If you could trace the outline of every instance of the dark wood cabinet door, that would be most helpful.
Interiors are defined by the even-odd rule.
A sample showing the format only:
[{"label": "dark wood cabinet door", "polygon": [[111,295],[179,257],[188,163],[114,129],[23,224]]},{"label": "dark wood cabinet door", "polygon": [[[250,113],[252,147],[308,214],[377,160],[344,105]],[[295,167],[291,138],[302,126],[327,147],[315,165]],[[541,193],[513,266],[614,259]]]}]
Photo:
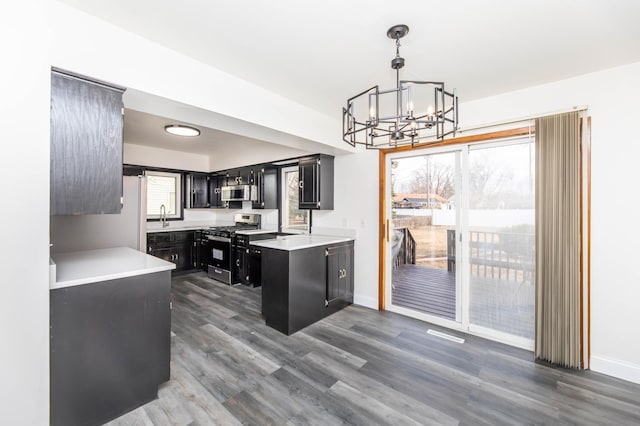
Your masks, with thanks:
[{"label": "dark wood cabinet door", "polygon": [[173,272],[185,271],[197,267],[198,257],[195,248],[197,245],[195,241],[195,235],[194,231],[175,231],[173,232],[167,232],[148,234],[147,239],[147,253],[154,256],[175,264],[176,268]]},{"label": "dark wood cabinet door", "polygon": [[256,194],[256,200],[252,201],[252,208],[256,209],[260,209],[265,208],[264,178],[265,172],[264,168],[259,168],[253,170],[251,177],[251,184],[256,186],[257,193]]},{"label": "dark wood cabinet door", "polygon": [[272,169],[266,168],[263,174],[263,203],[262,208],[267,209],[278,209],[278,169]]},{"label": "dark wood cabinet door", "polygon": [[215,175],[210,177],[209,184],[209,203],[211,208],[221,208],[226,207],[222,201],[221,196],[221,187],[226,185],[226,176],[217,176]]},{"label": "dark wood cabinet door", "polygon": [[247,262],[247,253],[245,248],[235,248],[234,251],[233,277],[233,283],[248,283]]},{"label": "dark wood cabinet door", "polygon": [[314,209],[318,208],[319,199],[318,188],[319,184],[318,179],[318,175],[319,167],[316,159],[309,160],[301,160],[299,164],[299,209]]},{"label": "dark wood cabinet door", "polygon": [[191,196],[190,205],[191,208],[205,208],[209,207],[209,176],[206,174],[190,174],[188,178],[190,183],[190,198]]},{"label": "dark wood cabinet door", "polygon": [[123,112],[122,91],[92,82],[53,71],[51,78],[51,120],[50,137],[51,157],[50,180],[50,208],[51,215],[120,213],[121,209],[122,190]]},{"label": "dark wood cabinet door", "polygon": [[329,306],[333,303],[338,301],[343,302],[353,302],[353,244],[349,243],[342,245],[327,247],[327,271],[326,294],[326,305]]},{"label": "dark wood cabinet door", "polygon": [[311,157],[300,159],[298,164],[299,174],[299,209],[320,209],[329,210],[333,209],[333,196],[334,178],[333,157],[321,154]]}]

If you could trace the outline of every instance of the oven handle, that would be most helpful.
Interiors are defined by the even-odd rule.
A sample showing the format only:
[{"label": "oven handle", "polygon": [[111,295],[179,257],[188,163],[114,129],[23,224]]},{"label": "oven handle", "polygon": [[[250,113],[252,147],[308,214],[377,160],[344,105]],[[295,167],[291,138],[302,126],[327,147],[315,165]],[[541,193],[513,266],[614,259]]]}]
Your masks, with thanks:
[{"label": "oven handle", "polygon": [[206,238],[209,240],[223,242],[230,243],[231,241],[231,239],[230,238],[215,236],[210,235],[206,235]]}]

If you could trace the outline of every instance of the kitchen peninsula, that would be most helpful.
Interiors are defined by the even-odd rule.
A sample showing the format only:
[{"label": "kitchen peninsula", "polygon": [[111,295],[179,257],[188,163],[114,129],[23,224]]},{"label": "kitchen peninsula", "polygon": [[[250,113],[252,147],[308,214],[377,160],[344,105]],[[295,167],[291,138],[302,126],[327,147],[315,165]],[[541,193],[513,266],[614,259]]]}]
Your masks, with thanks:
[{"label": "kitchen peninsula", "polygon": [[304,234],[306,235],[291,235],[271,240],[253,242],[252,246],[259,247],[262,251],[261,263],[262,269],[262,308],[267,325],[289,335],[353,303],[353,286],[354,242],[352,238]]},{"label": "kitchen peninsula", "polygon": [[51,425],[101,424],[156,398],[158,386],[169,379],[170,345],[170,271],[175,268],[173,264],[130,248],[113,248],[52,254],[55,271],[50,284],[50,311]]}]

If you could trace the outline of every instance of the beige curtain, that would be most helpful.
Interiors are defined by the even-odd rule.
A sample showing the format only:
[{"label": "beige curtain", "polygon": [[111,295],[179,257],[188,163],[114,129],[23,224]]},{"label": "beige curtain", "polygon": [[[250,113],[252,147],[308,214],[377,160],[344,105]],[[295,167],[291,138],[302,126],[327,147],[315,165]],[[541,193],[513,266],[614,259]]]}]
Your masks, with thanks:
[{"label": "beige curtain", "polygon": [[581,169],[579,112],[575,112],[539,118],[535,122],[536,168],[536,329],[535,357],[554,364],[575,368],[581,368],[581,292],[580,259],[581,253],[580,214]]}]

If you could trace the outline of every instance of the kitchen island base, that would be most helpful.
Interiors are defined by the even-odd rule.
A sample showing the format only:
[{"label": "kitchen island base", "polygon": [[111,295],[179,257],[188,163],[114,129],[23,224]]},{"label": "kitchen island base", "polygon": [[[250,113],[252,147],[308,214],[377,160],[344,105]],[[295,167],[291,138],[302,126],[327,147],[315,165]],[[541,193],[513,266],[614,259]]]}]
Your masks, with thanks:
[{"label": "kitchen island base", "polygon": [[158,272],[50,290],[50,353],[51,425],[100,425],[156,398],[159,385],[170,379],[170,296],[171,278],[169,270]]},{"label": "kitchen island base", "polygon": [[[289,335],[353,303],[353,240],[338,244],[317,246],[291,250],[280,250],[262,246],[262,309],[267,325],[283,333]],[[336,262],[334,253],[340,253],[342,262]]]}]

